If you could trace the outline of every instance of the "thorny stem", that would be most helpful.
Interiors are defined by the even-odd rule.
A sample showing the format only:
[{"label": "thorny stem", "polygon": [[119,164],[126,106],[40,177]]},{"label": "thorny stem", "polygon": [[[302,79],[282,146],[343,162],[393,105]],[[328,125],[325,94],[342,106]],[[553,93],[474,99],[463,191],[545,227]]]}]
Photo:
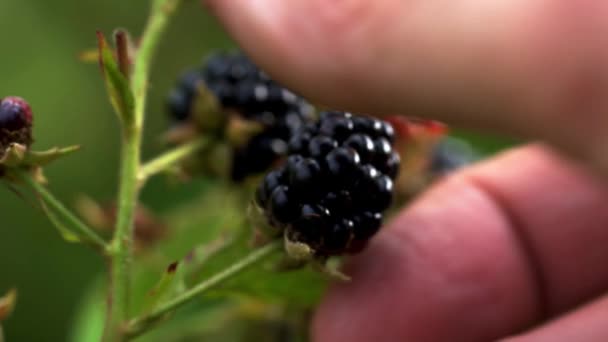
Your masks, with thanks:
[{"label": "thorny stem", "polygon": [[177,164],[181,161],[202,149],[208,142],[205,138],[200,138],[169,151],[143,165],[140,170],[139,175],[139,180],[142,184],[152,176],[167,170]]},{"label": "thorny stem", "polygon": [[96,249],[103,252],[107,249],[107,245],[103,238],[102,238],[77,217],[56,198],[48,189],[28,175],[22,172],[16,172],[16,175],[36,192],[47,205],[76,229],[79,235],[84,236],[87,241]]},{"label": "thorny stem", "polygon": [[215,275],[207,279],[180,295],[164,303],[148,314],[142,317],[134,319],[130,322],[127,328],[127,333],[130,338],[136,337],[153,327],[169,313],[177,309],[190,301],[196,297],[230,279],[241,272],[260,262],[282,248],[282,241],[276,241],[267,245],[252,252],[248,255]]},{"label": "thorny stem", "polygon": [[128,319],[130,307],[129,302],[130,279],[132,258],[132,248],[134,215],[139,193],[139,184],[138,179],[140,168],[140,157],[147,89],[152,58],[157,49],[170,17],[174,12],[181,0],[154,0],[148,22],[141,39],[141,44],[135,59],[131,85],[135,101],[134,106],[134,121],[128,126],[123,128],[123,143],[121,157],[120,188],[118,198],[118,210],[116,228],[110,247],[111,257],[110,292],[108,298],[108,308],[106,325],[104,335],[104,341],[119,341],[124,339],[122,328],[122,323]]}]

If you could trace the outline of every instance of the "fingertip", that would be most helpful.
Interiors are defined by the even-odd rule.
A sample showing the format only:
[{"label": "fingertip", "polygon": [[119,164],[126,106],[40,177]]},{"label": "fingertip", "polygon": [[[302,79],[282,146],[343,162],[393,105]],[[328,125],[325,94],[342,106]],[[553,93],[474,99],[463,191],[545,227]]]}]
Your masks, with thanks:
[{"label": "fingertip", "polygon": [[316,341],[404,341],[455,341],[492,340],[507,332],[524,328],[539,315],[536,287],[525,257],[510,227],[510,223],[489,196],[466,178],[457,175],[426,194],[389,224],[381,234],[374,239],[367,250],[352,260],[346,272],[354,279],[351,283],[334,285],[319,308],[312,329]]}]

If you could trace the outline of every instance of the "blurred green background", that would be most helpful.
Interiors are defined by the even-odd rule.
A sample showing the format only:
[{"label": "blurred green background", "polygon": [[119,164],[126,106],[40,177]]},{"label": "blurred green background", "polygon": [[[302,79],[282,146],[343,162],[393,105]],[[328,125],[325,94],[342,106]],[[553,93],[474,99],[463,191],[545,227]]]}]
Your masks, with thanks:
[{"label": "blurred green background", "polygon": [[[115,27],[124,27],[137,37],[146,19],[148,1],[94,0],[1,0],[0,5],[0,41],[3,47],[0,53],[0,96],[17,95],[26,98],[34,108],[36,148],[45,148],[57,145],[82,144],[82,151],[50,167],[47,172],[53,191],[68,204],[72,204],[78,194],[86,193],[100,200],[112,200],[116,189],[119,139],[116,120],[107,99],[96,65],[80,63],[77,58],[80,52],[95,46],[95,30],[101,30],[109,35]],[[102,260],[83,247],[64,243],[39,210],[19,198],[2,185],[0,192],[0,294],[15,286],[20,291],[17,310],[4,326],[8,341],[64,341],[80,297],[94,277],[103,268]],[[164,97],[176,76],[190,65],[198,63],[207,49],[232,47],[232,43],[213,18],[207,16],[197,0],[186,0],[184,6],[171,26],[155,64],[151,88],[144,156],[149,157],[160,149],[158,136],[166,123],[163,108]],[[155,180],[142,194],[147,205],[159,211],[167,207],[165,182]],[[488,152],[504,145],[500,142],[476,138]]]}]

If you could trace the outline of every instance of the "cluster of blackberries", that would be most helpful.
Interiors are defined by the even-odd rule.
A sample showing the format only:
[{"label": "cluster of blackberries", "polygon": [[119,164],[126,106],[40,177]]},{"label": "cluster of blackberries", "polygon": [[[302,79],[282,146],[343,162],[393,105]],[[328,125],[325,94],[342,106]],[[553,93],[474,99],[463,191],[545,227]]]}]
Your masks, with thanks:
[{"label": "cluster of blackberries", "polygon": [[3,155],[9,145],[16,143],[29,147],[32,142],[32,134],[31,130],[33,117],[31,109],[27,102],[21,98],[17,97],[6,97],[0,101],[0,159]]},{"label": "cluster of blackberries", "polygon": [[[266,171],[281,157],[287,153],[287,143],[291,136],[307,122],[312,120],[313,108],[304,100],[272,80],[242,53],[232,54],[217,53],[209,57],[203,67],[186,73],[172,92],[168,101],[168,105],[172,120],[178,123],[196,121],[194,104],[202,86],[209,90],[216,98],[222,109],[229,113],[236,113],[240,118],[259,125],[261,129],[245,143],[234,147],[232,162],[232,180],[239,181],[250,175]],[[225,132],[211,132],[221,135]]]},{"label": "cluster of blackberries", "polygon": [[256,203],[264,212],[271,226],[286,234],[288,241],[306,244],[316,255],[321,257],[359,251],[380,228],[383,220],[383,213],[391,204],[393,196],[393,182],[399,170],[400,162],[399,154],[393,150],[394,130],[389,123],[377,119],[340,112],[323,112],[318,122],[308,125],[293,136],[289,143],[289,157],[284,165],[266,175],[256,192]]}]

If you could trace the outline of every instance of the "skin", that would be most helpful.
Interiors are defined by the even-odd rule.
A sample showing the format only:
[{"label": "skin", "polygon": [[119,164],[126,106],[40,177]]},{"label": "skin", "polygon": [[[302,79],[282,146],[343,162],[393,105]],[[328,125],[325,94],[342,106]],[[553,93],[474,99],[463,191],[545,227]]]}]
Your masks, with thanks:
[{"label": "skin", "polygon": [[464,0],[452,1],[430,0],[206,0],[206,4],[256,62],[282,83],[320,104],[337,108],[380,115],[399,113],[442,120],[455,126],[513,135],[534,141],[450,176],[417,199],[382,231],[365,252],[351,260],[346,270],[355,280],[348,284],[337,284],[328,292],[315,317],[312,332],[315,341],[528,341],[608,341],[608,269],[604,266],[608,256],[608,212],[604,209],[608,199],[608,95],[608,2],[601,0]]}]

